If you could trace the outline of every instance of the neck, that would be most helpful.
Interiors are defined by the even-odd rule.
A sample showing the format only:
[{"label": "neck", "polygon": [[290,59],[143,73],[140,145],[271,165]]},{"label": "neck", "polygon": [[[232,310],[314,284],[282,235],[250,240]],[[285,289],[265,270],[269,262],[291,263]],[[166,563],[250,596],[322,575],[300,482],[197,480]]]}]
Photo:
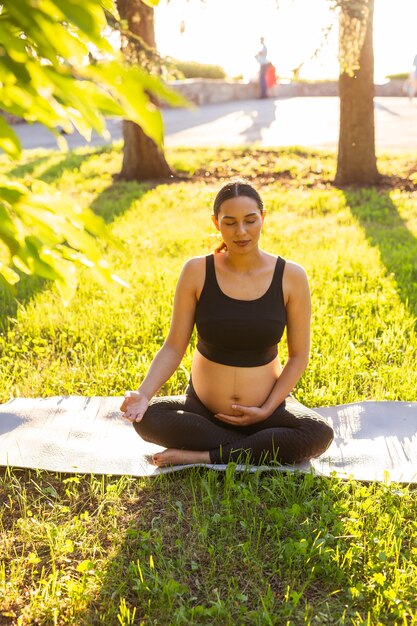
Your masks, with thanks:
[{"label": "neck", "polygon": [[228,266],[232,269],[238,272],[243,273],[249,273],[260,266],[262,264],[263,254],[261,250],[258,248],[249,253],[244,255],[240,254],[234,254],[229,251],[225,253],[226,257],[225,259]]}]

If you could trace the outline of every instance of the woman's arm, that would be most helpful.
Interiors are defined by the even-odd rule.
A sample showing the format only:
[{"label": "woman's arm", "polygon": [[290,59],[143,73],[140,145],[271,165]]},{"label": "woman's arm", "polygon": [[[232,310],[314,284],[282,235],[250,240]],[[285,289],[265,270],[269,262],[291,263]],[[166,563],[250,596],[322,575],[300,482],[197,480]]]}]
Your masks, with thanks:
[{"label": "woman's arm", "polygon": [[261,407],[267,417],[282,403],[298,382],[306,368],[309,359],[310,345],[310,330],[311,308],[310,290],[306,273],[302,267],[293,263],[288,263],[288,271],[284,273],[284,294],[288,293],[286,306],[287,318],[287,334],[288,358],[280,376],[267,399]]},{"label": "woman's arm", "polygon": [[162,347],[156,354],[144,379],[141,383],[137,391],[126,393],[121,409],[129,421],[140,421],[147,408],[149,401],[161,387],[173,374],[181,362],[189,342],[193,330],[197,297],[197,287],[203,278],[202,271],[202,265],[204,259],[196,258],[189,261],[185,264],[178,281],[174,298],[173,311],[169,333]]}]

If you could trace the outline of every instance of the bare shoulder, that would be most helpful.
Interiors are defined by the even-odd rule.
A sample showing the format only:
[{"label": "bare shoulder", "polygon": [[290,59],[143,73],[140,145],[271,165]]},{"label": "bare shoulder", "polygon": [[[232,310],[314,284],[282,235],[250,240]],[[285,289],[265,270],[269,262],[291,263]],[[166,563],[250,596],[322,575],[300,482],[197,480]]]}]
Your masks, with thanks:
[{"label": "bare shoulder", "polygon": [[283,288],[284,298],[286,303],[295,299],[308,299],[310,291],[307,274],[304,268],[299,264],[295,262],[287,260],[285,264],[283,279]]},{"label": "bare shoulder", "polygon": [[187,260],[183,267],[182,272],[183,275],[189,277],[197,277],[197,278],[201,275],[205,275],[206,260],[206,256],[196,256],[198,257],[193,257]]},{"label": "bare shoulder", "polygon": [[179,281],[187,287],[195,290],[199,294],[201,291],[205,280],[206,256],[197,256],[199,257],[194,257],[187,260],[183,267]]},{"label": "bare shoulder", "polygon": [[304,268],[299,264],[290,260],[286,260],[284,271],[284,277],[290,279],[288,280],[305,282],[307,279],[307,274]]},{"label": "bare shoulder", "polygon": [[196,256],[191,258],[186,261],[184,265],[184,269],[187,269],[187,271],[197,271],[202,268],[205,268],[206,261],[206,257],[207,256],[204,255],[200,256]]}]

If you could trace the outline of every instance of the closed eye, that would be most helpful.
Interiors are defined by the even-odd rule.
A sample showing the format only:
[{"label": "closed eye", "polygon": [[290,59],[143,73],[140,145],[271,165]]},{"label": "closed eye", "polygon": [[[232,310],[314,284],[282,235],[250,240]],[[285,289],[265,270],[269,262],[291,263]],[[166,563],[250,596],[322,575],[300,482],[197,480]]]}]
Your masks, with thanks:
[{"label": "closed eye", "polygon": [[[234,226],[237,224],[234,222],[225,222],[223,223],[227,226]],[[245,223],[248,224],[252,224],[256,223],[256,220],[246,220]]]}]

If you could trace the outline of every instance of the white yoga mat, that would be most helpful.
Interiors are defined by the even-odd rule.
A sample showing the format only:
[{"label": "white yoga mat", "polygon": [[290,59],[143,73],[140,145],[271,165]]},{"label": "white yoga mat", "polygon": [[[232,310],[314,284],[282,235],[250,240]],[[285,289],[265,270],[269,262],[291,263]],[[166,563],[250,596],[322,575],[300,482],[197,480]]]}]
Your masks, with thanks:
[{"label": "white yoga mat", "polygon": [[[0,405],[0,465],[27,468],[35,468],[68,473],[84,473],[147,476],[180,469],[185,466],[177,466],[161,470],[149,463],[149,457],[162,447],[144,442],[120,413],[121,397],[99,397],[58,396],[45,398],[19,398]],[[320,407],[315,410],[326,417],[335,430],[335,439],[330,447],[321,457],[300,465],[277,468],[282,471],[311,471],[320,475],[347,478],[352,475],[355,479],[417,483],[417,402],[372,402],[368,401],[328,407]],[[224,470],[226,465],[207,465],[213,469]]]}]

